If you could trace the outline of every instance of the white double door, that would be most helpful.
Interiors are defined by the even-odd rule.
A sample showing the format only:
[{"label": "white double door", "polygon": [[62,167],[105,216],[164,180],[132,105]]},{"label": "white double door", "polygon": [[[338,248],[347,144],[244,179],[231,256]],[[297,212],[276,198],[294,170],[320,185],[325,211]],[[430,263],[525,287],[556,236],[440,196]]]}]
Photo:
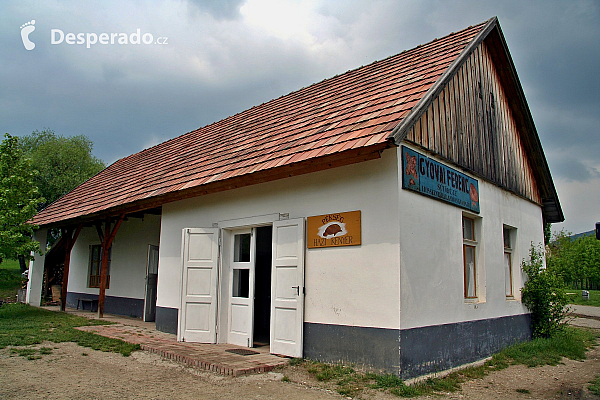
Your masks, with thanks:
[{"label": "white double door", "polygon": [[[218,258],[219,228],[194,228],[184,230],[182,288],[182,301],[179,324],[179,340],[212,343],[217,343],[217,313],[226,312],[226,327],[220,330],[228,343],[249,347],[253,346],[256,261],[256,229],[231,230],[230,243],[220,250],[227,253],[222,266],[224,279],[218,280],[219,263]],[[304,219],[273,221],[271,269],[270,332],[270,353],[302,358],[304,308]],[[223,306],[217,307],[218,297],[218,286],[224,287],[220,302]]]}]

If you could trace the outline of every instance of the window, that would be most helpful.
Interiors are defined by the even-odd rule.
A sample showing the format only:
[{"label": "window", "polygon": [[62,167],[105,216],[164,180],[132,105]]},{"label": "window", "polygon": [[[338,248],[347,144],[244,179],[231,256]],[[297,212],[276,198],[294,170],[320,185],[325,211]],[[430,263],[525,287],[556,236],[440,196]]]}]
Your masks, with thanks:
[{"label": "window", "polygon": [[[101,245],[91,245],[90,248],[90,262],[88,287],[93,288],[100,288],[101,270],[101,263],[102,249]],[[106,285],[106,289],[108,289],[110,284],[110,275],[111,253],[111,249],[110,247],[108,254],[107,276]]]},{"label": "window", "polygon": [[[232,297],[249,298],[250,278],[250,268],[249,264],[245,265],[241,264],[234,264],[237,266],[233,270],[232,293]],[[233,259],[234,263],[251,263],[251,233],[243,233],[234,235],[234,252]]]},{"label": "window", "polygon": [[477,298],[477,273],[476,258],[477,244],[475,228],[475,221],[474,219],[463,216],[462,222],[463,240],[464,281],[464,298],[471,299]]},{"label": "window", "polygon": [[512,264],[513,254],[513,247],[512,243],[514,239],[514,235],[515,229],[504,227],[503,230],[504,257],[505,283],[505,293],[506,297],[514,297],[513,286],[513,268]]},{"label": "window", "polygon": [[234,238],[234,262],[250,262],[251,233],[246,234],[236,234]]}]

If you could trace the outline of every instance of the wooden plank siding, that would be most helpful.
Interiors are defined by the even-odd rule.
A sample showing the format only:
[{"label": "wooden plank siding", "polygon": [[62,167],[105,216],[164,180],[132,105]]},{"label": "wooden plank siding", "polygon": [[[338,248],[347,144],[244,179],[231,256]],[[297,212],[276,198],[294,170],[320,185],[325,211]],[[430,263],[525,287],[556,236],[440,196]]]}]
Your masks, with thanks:
[{"label": "wooden plank siding", "polygon": [[473,52],[408,132],[405,140],[428,150],[457,165],[487,180],[541,205],[542,199],[534,177],[532,166],[525,150],[508,102],[485,42],[482,42]]}]

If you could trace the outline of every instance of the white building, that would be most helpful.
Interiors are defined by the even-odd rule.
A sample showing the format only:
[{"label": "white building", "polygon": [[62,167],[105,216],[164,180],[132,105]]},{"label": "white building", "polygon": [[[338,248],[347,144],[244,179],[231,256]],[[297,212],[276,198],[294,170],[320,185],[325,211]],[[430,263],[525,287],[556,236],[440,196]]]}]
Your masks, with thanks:
[{"label": "white building", "polygon": [[[159,330],[178,334],[179,340],[252,346],[269,345],[272,353],[328,361],[354,362],[408,377],[445,369],[485,357],[509,344],[530,338],[530,315],[519,299],[523,278],[519,265],[533,243],[543,243],[543,223],[563,221],[561,208],[529,109],[496,18],[475,26],[305,88],[119,160],[41,212],[35,219],[40,228],[35,238],[44,240],[48,228],[63,228],[72,248],[68,263],[67,304],[75,307],[80,299],[99,299],[101,311],[155,320]],[[44,273],[44,257],[37,256],[30,270],[28,301],[37,305],[56,261],[48,262]],[[110,250],[104,290],[100,259],[103,247]]]}]

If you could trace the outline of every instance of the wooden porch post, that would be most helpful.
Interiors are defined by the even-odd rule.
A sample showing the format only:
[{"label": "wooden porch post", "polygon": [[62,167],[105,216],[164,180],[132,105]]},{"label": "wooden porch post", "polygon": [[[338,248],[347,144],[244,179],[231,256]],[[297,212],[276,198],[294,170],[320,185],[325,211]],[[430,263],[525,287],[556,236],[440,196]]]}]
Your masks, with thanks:
[{"label": "wooden porch post", "polygon": [[77,238],[81,230],[83,225],[81,223],[73,233],[73,228],[67,228],[63,230],[63,236],[65,240],[65,254],[63,274],[62,284],[61,291],[61,301],[60,310],[65,311],[66,304],[67,300],[67,292],[71,252]]},{"label": "wooden porch post", "polygon": [[[107,276],[109,251],[115,236],[124,218],[124,214],[121,214],[111,232],[111,225],[110,218],[107,219],[105,223],[105,234],[101,237],[102,243],[101,272],[99,290],[98,313],[98,318],[103,318],[104,310],[105,295]],[[98,233],[102,233],[100,229]]]}]

